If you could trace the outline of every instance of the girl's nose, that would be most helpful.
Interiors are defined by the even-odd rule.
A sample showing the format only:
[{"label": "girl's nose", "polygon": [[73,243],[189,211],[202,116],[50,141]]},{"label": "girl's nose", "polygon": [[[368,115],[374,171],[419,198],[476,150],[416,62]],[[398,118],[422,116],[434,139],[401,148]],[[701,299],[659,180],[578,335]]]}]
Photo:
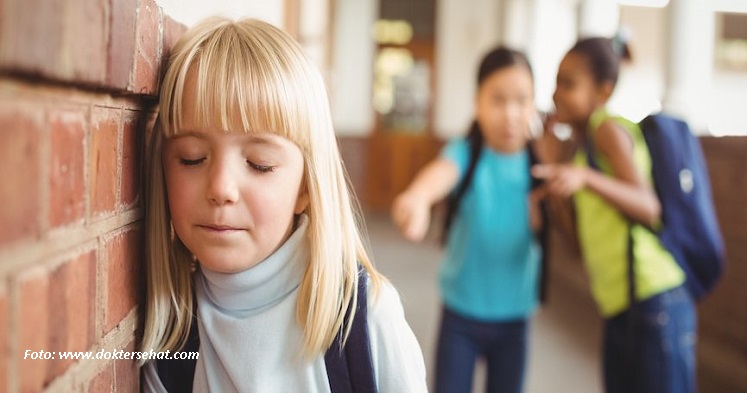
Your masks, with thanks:
[{"label": "girl's nose", "polygon": [[213,204],[220,205],[229,204],[238,201],[239,195],[238,174],[231,165],[223,160],[217,160],[211,165],[208,182],[206,195],[209,202]]},{"label": "girl's nose", "polygon": [[506,107],[506,115],[509,120],[513,122],[514,121],[521,117],[522,109],[520,104],[516,103],[509,103]]}]

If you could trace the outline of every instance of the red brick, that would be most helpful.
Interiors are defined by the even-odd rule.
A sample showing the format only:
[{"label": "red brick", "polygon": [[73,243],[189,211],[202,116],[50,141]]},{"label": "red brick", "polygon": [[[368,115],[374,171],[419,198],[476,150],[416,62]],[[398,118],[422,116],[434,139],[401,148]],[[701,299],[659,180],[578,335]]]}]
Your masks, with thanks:
[{"label": "red brick", "polygon": [[67,301],[66,308],[69,316],[75,316],[69,320],[67,348],[71,351],[82,351],[88,349],[93,343],[93,339],[95,316],[96,284],[96,251],[90,251],[78,257],[68,265],[68,277],[65,295]]},{"label": "red brick", "polygon": [[[139,370],[137,364],[137,360],[115,360],[115,383],[117,387],[117,392],[130,392],[135,393],[140,391],[140,385]],[[127,351],[135,351],[135,346],[134,341],[132,341],[122,350]]]},{"label": "red brick", "polygon": [[122,153],[121,192],[121,199],[120,204],[126,207],[132,205],[137,199],[140,187],[140,160],[141,142],[140,137],[142,134],[140,124],[144,124],[140,118],[143,112],[125,111],[123,116]]},{"label": "red brick", "polygon": [[106,76],[107,8],[100,0],[87,0],[55,2],[40,0],[7,2],[2,16],[0,36],[0,48],[5,48],[0,54],[0,66],[27,74],[40,74],[52,79],[95,84],[103,84]]},{"label": "red brick", "polygon": [[172,19],[171,17],[164,15],[163,20],[163,32],[161,54],[162,52],[163,63],[162,67],[165,66],[171,53],[171,51],[178,40],[184,33],[187,29],[186,26]]},{"label": "red brick", "polygon": [[109,42],[107,60],[107,85],[123,90],[129,88],[131,72],[134,64],[134,58],[136,34],[136,24],[137,0],[111,0],[110,4],[111,10],[110,21]]},{"label": "red brick", "polygon": [[50,124],[51,139],[50,182],[49,219],[50,225],[55,226],[72,223],[83,218],[85,212],[84,193],[84,155],[85,117],[82,111],[69,110],[69,111],[60,110],[51,113]]},{"label": "red brick", "polygon": [[[47,293],[48,299],[48,309],[50,314],[48,317],[48,329],[49,335],[47,347],[44,349],[58,353],[66,350],[66,341],[67,331],[70,315],[68,315],[66,307],[65,291],[67,284],[68,269],[63,265],[50,274],[49,289]],[[47,367],[47,372],[45,378],[45,385],[49,384],[56,376],[61,375],[64,370],[72,362],[58,359],[54,361],[49,360],[44,362]]]},{"label": "red brick", "polygon": [[64,2],[50,2],[43,0],[29,0],[27,1],[11,1],[5,2],[0,22],[0,68],[27,73],[54,75],[57,61],[61,56],[63,35],[62,35],[64,20],[59,16],[63,14]]},{"label": "red brick", "polygon": [[36,351],[44,350],[49,351],[48,333],[49,321],[49,313],[48,296],[49,278],[47,272],[33,271],[22,278],[20,284],[20,301],[18,337],[18,354],[17,360],[20,383],[20,390],[24,392],[41,391],[44,385],[45,377],[49,360],[29,359],[24,359],[25,350]]},{"label": "red brick", "polygon": [[[50,314],[49,323],[49,350],[57,352],[62,351],[85,351],[92,345],[93,341],[95,313],[94,308],[96,295],[95,284],[95,251],[90,251],[63,264],[51,273],[48,300]],[[74,361],[58,359],[48,363],[47,379],[47,384],[63,373]]]},{"label": "red brick", "polygon": [[77,0],[65,2],[64,24],[65,32],[63,57],[59,62],[64,65],[70,60],[71,75],[65,75],[66,79],[71,79],[77,82],[85,82],[104,86],[106,79],[107,50],[108,38],[107,34],[108,14],[108,4],[101,0]]},{"label": "red brick", "polygon": [[0,288],[0,393],[4,393],[8,391],[9,387],[8,386],[7,360],[9,352],[8,346],[11,338],[8,335],[8,324],[9,326],[8,309],[7,294],[4,288]]},{"label": "red brick", "polygon": [[104,334],[108,332],[118,324],[137,304],[140,285],[139,278],[141,254],[140,230],[132,230],[109,239],[106,248],[105,261],[108,265],[107,281],[107,305],[105,315],[105,329]]},{"label": "red brick", "polygon": [[110,364],[91,380],[88,391],[93,393],[115,392],[114,375],[114,367]]},{"label": "red brick", "polygon": [[161,64],[161,21],[162,19],[161,10],[155,2],[155,0],[139,0],[138,9],[134,73],[132,91],[139,94],[156,95],[158,90],[159,68]]},{"label": "red brick", "polygon": [[5,162],[4,167],[8,169],[3,171],[3,178],[0,182],[0,223],[0,245],[22,238],[36,236],[39,231],[39,219],[40,201],[38,197],[40,186],[39,178],[40,170],[39,146],[41,126],[39,116],[3,101],[0,105],[0,154]]},{"label": "red brick", "polygon": [[118,109],[102,108],[94,108],[92,113],[91,128],[91,142],[89,167],[91,183],[90,192],[91,209],[93,215],[114,212],[116,207],[118,170],[118,156],[119,124],[122,112]]}]

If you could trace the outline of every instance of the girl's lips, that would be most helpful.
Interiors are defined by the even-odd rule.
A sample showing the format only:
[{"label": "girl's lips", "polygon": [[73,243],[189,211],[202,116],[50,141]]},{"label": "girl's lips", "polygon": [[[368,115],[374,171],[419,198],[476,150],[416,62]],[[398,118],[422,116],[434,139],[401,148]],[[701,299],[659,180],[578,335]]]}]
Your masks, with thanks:
[{"label": "girl's lips", "polygon": [[197,225],[202,228],[213,231],[221,231],[219,232],[228,231],[235,231],[242,230],[239,228],[222,225],[216,225],[209,224],[205,225]]}]

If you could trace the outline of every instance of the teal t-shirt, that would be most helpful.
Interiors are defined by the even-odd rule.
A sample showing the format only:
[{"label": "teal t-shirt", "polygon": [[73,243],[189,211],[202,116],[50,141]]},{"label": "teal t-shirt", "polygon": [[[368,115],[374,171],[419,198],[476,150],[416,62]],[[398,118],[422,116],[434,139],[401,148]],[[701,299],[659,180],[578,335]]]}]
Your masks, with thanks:
[{"label": "teal t-shirt", "polygon": [[[439,273],[439,282],[445,304],[450,309],[468,317],[488,321],[503,321],[527,318],[535,311],[538,301],[538,284],[541,250],[533,232],[530,227],[528,197],[531,185],[528,154],[525,149],[513,154],[501,154],[487,147],[483,147],[471,184],[462,197],[459,208],[453,219],[448,239],[446,254]],[[441,156],[455,163],[459,169],[461,179],[465,175],[470,155],[469,144],[465,139],[449,142],[441,152]]]}]

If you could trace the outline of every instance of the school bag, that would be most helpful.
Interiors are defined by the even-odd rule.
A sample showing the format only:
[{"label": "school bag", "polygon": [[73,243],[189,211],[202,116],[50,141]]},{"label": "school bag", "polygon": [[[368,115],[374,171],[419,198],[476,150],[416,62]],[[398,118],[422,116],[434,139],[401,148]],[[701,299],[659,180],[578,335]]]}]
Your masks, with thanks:
[{"label": "school bag", "polygon": [[[672,255],[686,275],[686,288],[695,300],[701,300],[711,291],[723,274],[725,262],[724,246],[714,207],[707,167],[699,141],[692,133],[687,123],[682,120],[663,113],[656,113],[648,116],[639,123],[651,157],[653,183],[662,211],[662,225],[656,232],[662,244]],[[629,294],[632,305],[635,282],[633,280],[631,244],[629,244],[628,258]],[[592,143],[587,143],[587,159],[590,167],[600,170],[594,157]]]},{"label": "school bag", "polygon": [[[358,281],[357,302],[358,302],[350,332],[344,347],[340,348],[342,340],[342,328],[332,345],[325,354],[325,362],[331,393],[377,393],[372,357],[369,342],[369,335],[367,323],[367,295],[365,274],[361,274]],[[170,359],[156,361],[159,378],[168,392],[192,392],[194,375],[197,359]],[[189,336],[181,351],[197,352],[200,346],[197,323],[197,319],[193,318]],[[349,320],[351,310],[347,309],[345,320]]]}]

